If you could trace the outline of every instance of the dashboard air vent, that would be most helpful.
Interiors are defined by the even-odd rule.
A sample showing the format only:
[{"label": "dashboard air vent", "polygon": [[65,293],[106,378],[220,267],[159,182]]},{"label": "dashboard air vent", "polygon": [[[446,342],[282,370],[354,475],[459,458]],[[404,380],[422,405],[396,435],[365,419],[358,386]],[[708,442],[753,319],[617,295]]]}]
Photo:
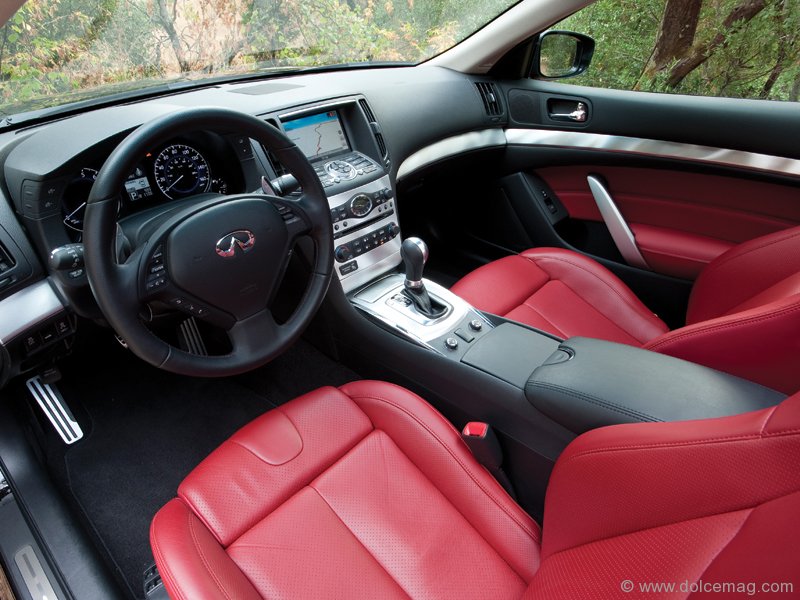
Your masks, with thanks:
[{"label": "dashboard air vent", "polygon": [[3,274],[11,269],[15,264],[10,254],[4,246],[0,243],[0,279],[3,279]]},{"label": "dashboard air vent", "polygon": [[483,102],[487,115],[492,116],[497,116],[502,114],[503,112],[502,106],[494,84],[489,82],[476,82],[475,84]]},{"label": "dashboard air vent", "polygon": [[365,99],[360,99],[359,103],[368,121],[383,161],[387,169],[391,166],[391,162],[383,134],[372,110]]}]

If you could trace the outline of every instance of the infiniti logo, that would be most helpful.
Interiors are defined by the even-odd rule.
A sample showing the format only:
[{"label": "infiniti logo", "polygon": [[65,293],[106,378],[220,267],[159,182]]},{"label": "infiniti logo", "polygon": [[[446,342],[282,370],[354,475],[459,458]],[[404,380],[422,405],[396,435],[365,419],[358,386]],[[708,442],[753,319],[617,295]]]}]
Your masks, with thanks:
[{"label": "infiniti logo", "polygon": [[217,241],[216,246],[216,253],[223,258],[231,258],[235,256],[238,248],[243,253],[247,253],[254,247],[255,241],[255,236],[250,230],[238,230],[227,234]]}]

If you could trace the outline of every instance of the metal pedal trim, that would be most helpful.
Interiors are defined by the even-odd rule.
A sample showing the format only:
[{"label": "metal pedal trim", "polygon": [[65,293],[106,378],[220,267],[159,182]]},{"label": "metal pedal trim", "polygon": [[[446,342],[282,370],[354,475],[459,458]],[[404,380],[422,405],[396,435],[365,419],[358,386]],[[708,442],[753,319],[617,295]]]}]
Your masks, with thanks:
[{"label": "metal pedal trim", "polygon": [[26,381],[27,388],[64,442],[69,445],[81,440],[84,434],[60,393],[53,385],[42,382],[39,376],[35,376]]}]

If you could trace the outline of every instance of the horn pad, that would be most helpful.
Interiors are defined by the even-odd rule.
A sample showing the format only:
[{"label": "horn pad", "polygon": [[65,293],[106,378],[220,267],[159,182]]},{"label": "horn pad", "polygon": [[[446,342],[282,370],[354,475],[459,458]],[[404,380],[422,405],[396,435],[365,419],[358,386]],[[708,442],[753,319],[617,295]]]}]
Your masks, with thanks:
[{"label": "horn pad", "polygon": [[189,217],[174,228],[167,238],[165,257],[171,280],[179,287],[203,301],[229,313],[238,319],[243,319],[265,308],[273,292],[288,252],[288,235],[283,220],[277,210],[265,199],[245,198],[213,206]]}]

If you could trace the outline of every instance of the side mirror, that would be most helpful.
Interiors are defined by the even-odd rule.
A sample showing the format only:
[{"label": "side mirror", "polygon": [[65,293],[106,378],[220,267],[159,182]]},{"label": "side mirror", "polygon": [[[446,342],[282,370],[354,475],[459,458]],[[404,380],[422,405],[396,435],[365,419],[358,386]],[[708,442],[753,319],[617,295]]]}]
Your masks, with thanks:
[{"label": "side mirror", "polygon": [[533,76],[545,79],[558,79],[576,76],[582,73],[588,68],[594,52],[595,42],[591,37],[570,31],[551,30],[543,33],[539,36],[535,54]]}]

